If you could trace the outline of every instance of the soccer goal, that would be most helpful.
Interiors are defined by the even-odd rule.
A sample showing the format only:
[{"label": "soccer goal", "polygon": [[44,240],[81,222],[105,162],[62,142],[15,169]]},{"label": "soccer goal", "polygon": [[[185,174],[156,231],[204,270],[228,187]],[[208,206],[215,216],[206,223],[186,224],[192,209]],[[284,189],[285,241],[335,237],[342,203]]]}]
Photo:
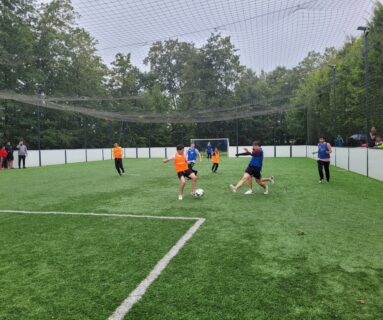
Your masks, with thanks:
[{"label": "soccer goal", "polygon": [[229,148],[229,139],[227,138],[214,138],[210,139],[191,139],[191,143],[194,143],[196,147],[199,151],[203,153],[207,151],[206,150],[209,141],[213,149],[217,147],[219,151],[224,154],[228,154]]}]

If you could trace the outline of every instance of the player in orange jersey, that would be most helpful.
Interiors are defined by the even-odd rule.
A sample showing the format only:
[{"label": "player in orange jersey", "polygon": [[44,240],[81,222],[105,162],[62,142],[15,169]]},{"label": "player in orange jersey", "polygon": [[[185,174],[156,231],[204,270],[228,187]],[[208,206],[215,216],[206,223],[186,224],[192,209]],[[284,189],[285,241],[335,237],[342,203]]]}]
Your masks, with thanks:
[{"label": "player in orange jersey", "polygon": [[123,161],[122,163],[123,155],[123,150],[119,145],[118,143],[115,143],[112,151],[113,157],[115,161],[115,167],[119,175],[122,176],[123,173],[125,173],[123,166]]},{"label": "player in orange jersey", "polygon": [[182,144],[178,145],[177,146],[177,153],[173,156],[167,159],[163,160],[164,164],[170,161],[174,161],[174,164],[175,170],[180,180],[180,190],[178,198],[179,200],[183,200],[183,196],[185,184],[185,177],[188,178],[192,179],[192,194],[194,197],[197,186],[197,177],[193,171],[188,167],[188,162],[186,158],[186,156],[184,152],[184,147]]},{"label": "player in orange jersey", "polygon": [[213,154],[212,159],[213,163],[212,170],[213,173],[216,173],[219,165],[220,159],[220,154],[218,148],[215,148]]}]

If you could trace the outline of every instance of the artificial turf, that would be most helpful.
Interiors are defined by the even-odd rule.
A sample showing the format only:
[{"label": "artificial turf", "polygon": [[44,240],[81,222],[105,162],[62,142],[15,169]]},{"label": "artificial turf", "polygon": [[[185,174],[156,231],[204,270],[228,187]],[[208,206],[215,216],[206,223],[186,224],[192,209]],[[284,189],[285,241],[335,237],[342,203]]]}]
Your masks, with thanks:
[{"label": "artificial turf", "polygon": [[[383,319],[383,269],[383,212],[380,199],[383,189],[383,183],[332,167],[332,183],[319,185],[315,162],[309,159],[265,159],[263,175],[274,175],[277,180],[266,197],[258,187],[256,195],[244,196],[245,187],[232,195],[227,186],[242,177],[248,159],[223,159],[217,174],[212,174],[207,160],[197,164],[199,186],[205,190],[205,196],[199,200],[187,195],[183,201],[177,201],[178,181],[171,164],[165,165],[159,160],[125,159],[127,175],[122,177],[116,175],[111,161],[77,164],[0,172],[2,183],[1,209],[82,212],[97,212],[206,217],[206,221],[150,288],[140,302],[133,307],[125,319],[207,319]],[[29,316],[24,319],[46,319],[37,315],[48,314],[50,319],[105,319],[109,314],[145,276],[155,263],[188,228],[191,223],[181,221],[123,220],[94,217],[20,216],[0,213],[0,319],[23,319],[17,312],[27,312]],[[67,280],[56,275],[60,268],[71,275]],[[46,301],[55,301],[60,305],[46,306]],[[99,276],[90,276],[89,268]],[[84,291],[79,283],[87,283]],[[191,192],[189,182],[186,191]]]}]

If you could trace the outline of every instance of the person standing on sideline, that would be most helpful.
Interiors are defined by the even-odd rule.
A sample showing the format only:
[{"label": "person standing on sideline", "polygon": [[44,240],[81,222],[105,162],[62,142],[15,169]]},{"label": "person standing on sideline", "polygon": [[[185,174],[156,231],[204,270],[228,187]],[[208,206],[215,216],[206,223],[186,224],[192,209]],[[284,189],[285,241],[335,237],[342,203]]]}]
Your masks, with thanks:
[{"label": "person standing on sideline", "polygon": [[7,152],[5,148],[5,146],[2,146],[0,150],[0,169],[3,170],[1,169],[6,169],[7,167]]},{"label": "person standing on sideline", "polygon": [[330,155],[332,152],[332,146],[327,142],[326,141],[324,137],[320,137],[318,147],[318,151],[313,152],[313,154],[318,154],[318,160],[317,160],[320,179],[319,183],[323,183],[324,178],[323,171],[323,166],[324,168],[327,182],[331,181],[330,180],[330,172],[329,168],[330,164]]},{"label": "person standing on sideline", "polygon": [[210,141],[207,143],[206,151],[207,153],[207,157],[208,161],[210,159],[212,159],[212,151],[213,151]]},{"label": "person standing on sideline", "polygon": [[122,176],[123,173],[125,173],[123,166],[123,160],[122,162],[123,156],[123,150],[119,145],[118,143],[115,143],[112,151],[114,160],[115,160],[115,167],[119,175]]},{"label": "person standing on sideline", "polygon": [[213,160],[212,172],[215,173],[216,173],[219,165],[220,159],[220,154],[218,148],[215,148],[213,153],[212,162]]},{"label": "person standing on sideline", "polygon": [[6,151],[7,149],[7,154],[8,168],[10,169],[14,169],[13,165],[14,159],[14,154],[13,156],[14,151],[13,147],[9,141],[8,141],[5,147]]},{"label": "person standing on sideline", "polygon": [[338,147],[342,147],[344,143],[344,141],[342,137],[338,134],[336,139],[335,142],[335,146]]},{"label": "person standing on sideline", "polygon": [[190,146],[190,147],[187,152],[187,158],[189,170],[190,168],[197,176],[198,171],[193,169],[194,166],[197,160],[197,156],[199,157],[200,163],[202,160],[201,155],[198,150],[198,149],[195,148],[195,144],[193,142]]},{"label": "person standing on sideline", "polygon": [[17,144],[18,154],[18,164],[19,170],[21,167],[21,160],[23,163],[23,167],[25,170],[25,161],[28,154],[28,151],[26,145],[22,142],[24,141],[20,141],[18,145]]},{"label": "person standing on sideline", "polygon": [[374,147],[375,145],[376,136],[378,135],[376,127],[372,127],[370,130],[370,131],[367,137],[367,143],[368,147]]}]

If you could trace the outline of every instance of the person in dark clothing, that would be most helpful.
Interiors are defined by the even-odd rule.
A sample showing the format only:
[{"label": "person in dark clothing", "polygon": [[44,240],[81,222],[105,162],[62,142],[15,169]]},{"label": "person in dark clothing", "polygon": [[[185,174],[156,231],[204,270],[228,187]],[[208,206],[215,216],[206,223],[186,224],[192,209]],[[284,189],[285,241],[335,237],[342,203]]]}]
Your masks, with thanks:
[{"label": "person in dark clothing", "polygon": [[370,131],[367,137],[367,141],[368,147],[372,147],[371,148],[375,146],[375,144],[376,136],[378,135],[376,127],[372,127],[370,130]]},{"label": "person in dark clothing", "polygon": [[10,169],[14,169],[13,165],[14,159],[14,154],[13,156],[14,151],[13,147],[9,141],[8,141],[5,147],[5,148],[7,152],[7,156],[8,168]]}]

